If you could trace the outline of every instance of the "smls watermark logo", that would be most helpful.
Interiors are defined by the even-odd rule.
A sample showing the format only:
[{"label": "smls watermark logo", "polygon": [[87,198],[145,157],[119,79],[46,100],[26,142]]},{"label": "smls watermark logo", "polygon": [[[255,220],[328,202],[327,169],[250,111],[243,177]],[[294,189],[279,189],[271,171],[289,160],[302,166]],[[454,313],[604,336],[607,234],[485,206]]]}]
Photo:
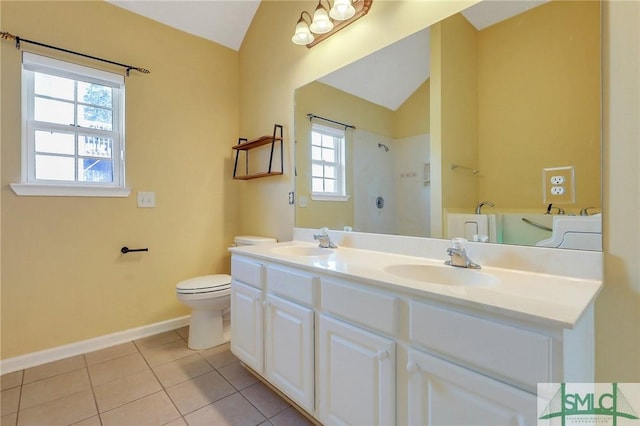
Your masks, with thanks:
[{"label": "smls watermark logo", "polygon": [[538,388],[538,426],[596,425],[629,426],[640,426],[640,383],[539,383]]}]

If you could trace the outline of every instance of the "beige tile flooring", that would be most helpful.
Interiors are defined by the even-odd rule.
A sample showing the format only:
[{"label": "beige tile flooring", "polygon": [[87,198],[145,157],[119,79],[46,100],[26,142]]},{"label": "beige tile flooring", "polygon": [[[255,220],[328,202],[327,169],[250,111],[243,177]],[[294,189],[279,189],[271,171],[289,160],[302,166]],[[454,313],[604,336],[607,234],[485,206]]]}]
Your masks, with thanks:
[{"label": "beige tile flooring", "polygon": [[80,426],[205,425],[272,425],[276,426],[309,425],[308,421],[285,401],[245,370],[236,357],[230,352],[228,344],[204,351],[192,351],[187,346],[188,327],[180,329],[1,376],[1,409],[0,425],[8,426],[76,425]]}]

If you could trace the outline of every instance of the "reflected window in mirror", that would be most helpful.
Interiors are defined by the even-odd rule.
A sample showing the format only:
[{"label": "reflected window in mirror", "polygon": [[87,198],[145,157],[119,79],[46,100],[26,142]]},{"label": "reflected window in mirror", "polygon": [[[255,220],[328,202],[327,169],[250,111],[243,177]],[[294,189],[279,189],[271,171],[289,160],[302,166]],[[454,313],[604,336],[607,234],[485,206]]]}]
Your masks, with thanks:
[{"label": "reflected window in mirror", "polygon": [[311,159],[312,169],[311,178],[312,198],[315,200],[340,200],[346,198],[345,165],[345,131],[343,130],[317,124],[313,123],[311,130]]}]

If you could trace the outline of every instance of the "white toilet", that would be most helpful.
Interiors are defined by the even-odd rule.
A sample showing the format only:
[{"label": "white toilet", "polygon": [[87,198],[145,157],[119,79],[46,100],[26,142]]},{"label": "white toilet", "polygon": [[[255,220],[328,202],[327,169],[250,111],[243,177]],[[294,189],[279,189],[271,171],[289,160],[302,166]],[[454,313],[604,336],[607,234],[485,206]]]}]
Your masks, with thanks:
[{"label": "white toilet", "polygon": [[[176,286],[177,299],[192,309],[189,329],[188,346],[192,349],[198,350],[211,348],[229,341],[230,333],[225,333],[223,317],[229,310],[230,306],[231,276],[224,274],[216,274],[197,277],[179,282]],[[277,239],[257,236],[237,236],[234,241],[237,246],[275,243]]]}]

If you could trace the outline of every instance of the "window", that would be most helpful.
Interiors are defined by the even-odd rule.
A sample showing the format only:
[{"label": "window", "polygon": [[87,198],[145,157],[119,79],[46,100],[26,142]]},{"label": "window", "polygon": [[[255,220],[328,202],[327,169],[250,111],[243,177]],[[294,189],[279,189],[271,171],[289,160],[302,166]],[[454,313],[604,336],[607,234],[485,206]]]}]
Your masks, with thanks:
[{"label": "window", "polygon": [[344,130],[329,127],[316,124],[312,124],[311,137],[311,177],[312,199],[319,200],[347,200],[345,180],[345,134]]},{"label": "window", "polygon": [[130,191],[124,186],[124,77],[119,75],[24,52],[23,57],[22,92],[23,111],[22,128],[22,183],[10,185],[18,195],[127,196]]}]

